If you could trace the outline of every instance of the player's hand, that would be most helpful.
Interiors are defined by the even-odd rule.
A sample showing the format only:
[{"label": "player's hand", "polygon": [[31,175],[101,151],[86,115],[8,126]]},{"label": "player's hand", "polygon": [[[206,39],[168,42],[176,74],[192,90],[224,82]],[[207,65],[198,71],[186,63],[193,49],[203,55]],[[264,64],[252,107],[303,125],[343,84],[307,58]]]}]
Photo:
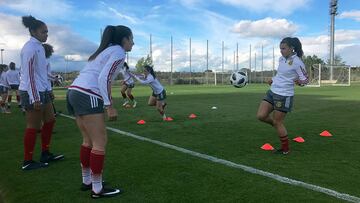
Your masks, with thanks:
[{"label": "player's hand", "polygon": [[52,91],[51,90],[50,95],[51,100],[54,100],[55,98],[55,97]]},{"label": "player's hand", "polygon": [[41,105],[40,101],[36,101],[33,103],[34,109],[34,110],[39,111],[41,109]]},{"label": "player's hand", "polygon": [[109,121],[116,121],[117,119],[118,113],[117,115],[117,110],[111,106],[107,106],[107,108],[106,106],[107,114]]},{"label": "player's hand", "polygon": [[298,79],[294,81],[295,84],[299,86],[304,86],[304,84],[300,83],[300,79],[299,81]]},{"label": "player's hand", "polygon": [[267,84],[271,86],[273,82],[273,80],[271,79],[270,80],[269,79],[267,83],[269,83]]}]

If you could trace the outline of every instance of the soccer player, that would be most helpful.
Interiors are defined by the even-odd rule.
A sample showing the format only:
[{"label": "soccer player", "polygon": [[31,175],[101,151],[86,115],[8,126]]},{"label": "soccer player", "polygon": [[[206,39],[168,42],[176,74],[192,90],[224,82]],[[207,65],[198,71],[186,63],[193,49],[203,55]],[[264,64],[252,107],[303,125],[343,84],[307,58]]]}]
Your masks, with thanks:
[{"label": "soccer player", "polygon": [[10,87],[8,97],[8,106],[10,109],[10,105],[12,100],[12,92],[15,92],[16,96],[17,104],[18,102],[18,107],[21,107],[20,100],[20,98],[18,90],[20,82],[20,72],[17,70],[16,69],[14,61],[9,64],[9,70],[7,71],[6,78],[8,83]]},{"label": "soccer player", "polygon": [[140,77],[132,73],[130,73],[133,77],[137,79],[140,83],[145,84],[147,84],[152,88],[153,92],[151,96],[149,97],[148,104],[150,106],[156,106],[157,109],[162,117],[163,120],[167,120],[167,118],[165,114],[165,107],[167,104],[165,100],[166,100],[166,91],[159,81],[156,77],[155,73],[152,66],[148,65],[144,66],[144,73],[145,77],[143,78]]},{"label": "soccer player", "polygon": [[131,51],[133,44],[133,35],[131,29],[125,26],[120,25],[118,26],[108,26],[105,28],[101,42],[97,50],[89,57],[87,65],[85,66],[69,88],[67,95],[67,103],[69,113],[75,115],[77,124],[82,134],[83,140],[80,150],[80,159],[82,171],[82,183],[81,190],[92,190],[91,195],[92,198],[97,198],[113,196],[121,193],[121,190],[117,189],[103,187],[102,181],[102,177],[105,154],[107,139],[107,135],[105,127],[105,120],[104,109],[106,110],[109,120],[114,122],[117,118],[117,113],[112,99],[111,88],[112,82],[123,67],[125,56],[125,52]]},{"label": "soccer player", "polygon": [[[123,106],[126,106],[130,101],[133,102],[133,103],[132,107],[135,108],[137,104],[137,103],[132,94],[132,89],[134,88],[135,84],[133,79],[129,73],[129,67],[125,61],[123,70],[121,72],[122,76],[123,74],[123,79],[121,82],[121,94],[123,98],[124,101]],[[128,97],[130,100],[129,102],[128,98],[127,100]]]},{"label": "soccer player", "polygon": [[53,109],[53,111],[56,118],[57,112],[55,106],[53,102],[55,98],[52,90],[53,84],[57,79],[57,77],[53,75],[52,76],[51,70],[51,66],[49,60],[49,59],[52,55],[54,51],[52,45],[45,43],[43,45],[45,52],[45,56],[47,60],[47,66],[46,64],[48,79],[48,88],[50,92],[51,101]]},{"label": "soccer player", "polygon": [[0,64],[1,65],[0,70],[0,94],[1,98],[0,103],[0,111],[3,113],[11,113],[6,104],[6,100],[8,96],[9,85],[6,78],[7,78],[7,65],[3,64]]},{"label": "soccer player", "polygon": [[[294,84],[301,86],[308,84],[308,78],[303,61],[302,60],[303,52],[301,43],[298,38],[285,37],[281,42],[280,45],[281,56],[279,60],[279,64],[276,75],[268,82],[271,87],[266,94],[258,109],[257,118],[261,121],[269,124],[275,128],[281,141],[281,148],[276,151],[277,153],[284,154],[289,154],[289,141],[287,131],[283,123],[286,115],[292,109],[294,92]],[[270,115],[272,112],[272,118]]]},{"label": "soccer player", "polygon": [[[37,169],[48,166],[48,162],[55,161],[65,158],[63,154],[55,155],[49,152],[53,128],[55,123],[54,113],[51,104],[50,93],[48,86],[48,79],[46,67],[46,60],[44,50],[42,43],[47,41],[48,34],[48,30],[45,23],[31,16],[23,16],[22,19],[23,25],[29,30],[30,36],[30,40],[25,43],[21,51],[21,73],[19,89],[21,103],[26,112],[26,129],[24,135],[24,160],[22,168],[24,170],[30,170]],[[33,161],[33,153],[36,141],[36,135],[40,128],[42,122],[43,124],[41,130],[41,150],[42,150],[40,162]]]}]

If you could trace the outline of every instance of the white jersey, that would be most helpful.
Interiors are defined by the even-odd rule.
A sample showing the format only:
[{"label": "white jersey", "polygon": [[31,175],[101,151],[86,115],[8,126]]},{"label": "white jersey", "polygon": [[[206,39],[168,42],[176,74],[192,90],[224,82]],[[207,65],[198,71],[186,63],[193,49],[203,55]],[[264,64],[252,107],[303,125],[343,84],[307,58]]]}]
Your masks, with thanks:
[{"label": "white jersey", "polygon": [[125,55],[125,51],[122,47],[118,45],[114,45],[109,47],[104,50],[93,60],[88,62],[86,66],[80,72],[80,73],[69,88],[70,89],[74,89],[83,93],[103,99],[105,105],[112,105],[111,88],[111,84],[122,68],[124,63]]},{"label": "white jersey", "polygon": [[47,64],[46,68],[47,68],[48,84],[48,90],[52,90],[51,83],[52,82],[56,80],[56,77],[53,75],[52,75],[50,62],[47,60]]},{"label": "white jersey", "polygon": [[9,85],[19,85],[20,83],[20,72],[17,70],[16,69],[14,70],[9,69],[7,72],[7,76],[6,74],[7,81]]},{"label": "white jersey", "polygon": [[155,78],[150,74],[149,73],[145,79],[142,79],[136,75],[133,76],[141,83],[144,84],[149,84],[155,94],[160,94],[164,89],[163,87],[158,80],[158,79]]},{"label": "white jersey", "polygon": [[0,86],[9,87],[9,85],[7,81],[7,72],[2,72],[0,76]]},{"label": "white jersey", "polygon": [[287,60],[284,56],[280,57],[279,61],[279,65],[277,70],[277,74],[272,78],[273,81],[271,87],[271,91],[279,95],[286,96],[293,96],[294,94],[294,87],[295,83],[293,82],[298,79],[300,84],[304,85],[308,83],[308,77],[306,72],[304,63],[302,61],[297,55],[292,55],[294,56],[290,56]]},{"label": "white jersey", "polygon": [[43,92],[48,90],[48,80],[46,67],[46,63],[45,52],[41,42],[32,36],[29,41],[25,43],[21,51],[21,67],[20,74],[21,74],[19,90],[26,91],[29,95],[31,105],[34,101],[40,101],[39,92]]},{"label": "white jersey", "polygon": [[124,79],[125,84],[129,85],[134,84],[134,81],[130,74],[128,70],[125,69],[125,66],[124,69],[121,70],[121,73],[123,77],[123,81]]}]

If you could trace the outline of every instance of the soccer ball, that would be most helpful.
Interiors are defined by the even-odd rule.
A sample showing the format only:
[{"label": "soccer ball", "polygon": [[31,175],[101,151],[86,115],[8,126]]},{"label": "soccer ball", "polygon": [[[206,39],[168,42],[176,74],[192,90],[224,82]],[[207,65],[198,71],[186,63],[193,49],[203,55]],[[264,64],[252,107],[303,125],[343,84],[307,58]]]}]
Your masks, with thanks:
[{"label": "soccer ball", "polygon": [[230,77],[230,82],[233,86],[237,88],[241,88],[245,86],[248,82],[248,79],[246,73],[239,71],[232,73]]}]

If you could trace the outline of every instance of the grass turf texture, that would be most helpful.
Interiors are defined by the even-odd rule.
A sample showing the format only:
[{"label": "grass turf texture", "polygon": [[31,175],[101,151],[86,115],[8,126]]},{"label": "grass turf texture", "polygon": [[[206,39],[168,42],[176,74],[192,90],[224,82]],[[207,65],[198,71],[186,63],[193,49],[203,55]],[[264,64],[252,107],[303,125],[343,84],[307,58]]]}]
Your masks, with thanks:
[{"label": "grass turf texture", "polygon": [[[181,147],[266,171],[297,180],[356,196],[360,196],[359,182],[360,128],[360,86],[342,87],[296,88],[293,113],[288,114],[285,122],[290,139],[300,135],[305,139],[305,143],[290,142],[291,154],[287,156],[276,155],[260,149],[261,144],[269,143],[278,148],[279,142],[275,130],[269,126],[256,120],[255,116],[259,104],[268,88],[264,85],[252,85],[239,89],[228,86],[166,86],[168,98],[167,115],[173,118],[173,122],[164,122],[155,108],[146,105],[151,90],[147,87],[138,85],[133,92],[139,105],[134,109],[126,109],[122,107],[122,101],[119,97],[119,88],[114,86],[113,91],[119,116],[117,122],[107,122],[108,126]],[[216,201],[233,202],[237,201],[250,202],[342,202],[334,197],[302,188],[281,183],[274,180],[197,158],[155,145],[110,132],[106,155],[104,179],[112,186],[118,186],[126,191],[122,194],[105,202],[210,202]],[[13,104],[11,115],[0,114],[0,161],[0,202],[92,202],[90,192],[80,192],[81,174],[79,160],[80,133],[73,120],[58,116],[52,142],[51,151],[65,153],[65,159],[40,170],[25,172],[20,170],[23,156],[23,134],[25,126],[25,118]],[[56,89],[56,108],[66,113],[65,90]],[[38,161],[40,154],[40,137],[38,136],[34,158]],[[324,130],[328,130],[335,136],[328,138],[318,136]],[[143,118],[147,123],[141,126],[135,122]],[[187,117],[193,112],[198,116],[195,120]],[[216,106],[218,110],[211,110],[211,106]]]}]

